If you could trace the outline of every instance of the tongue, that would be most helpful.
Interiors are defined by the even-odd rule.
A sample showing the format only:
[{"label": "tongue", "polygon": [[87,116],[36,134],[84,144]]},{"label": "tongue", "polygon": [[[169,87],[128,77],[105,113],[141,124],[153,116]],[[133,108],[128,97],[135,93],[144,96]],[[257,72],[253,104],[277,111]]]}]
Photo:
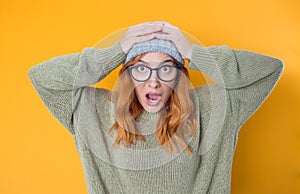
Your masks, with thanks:
[{"label": "tongue", "polygon": [[157,99],[159,95],[155,94],[150,94],[148,95],[149,99],[154,100],[156,100]]}]

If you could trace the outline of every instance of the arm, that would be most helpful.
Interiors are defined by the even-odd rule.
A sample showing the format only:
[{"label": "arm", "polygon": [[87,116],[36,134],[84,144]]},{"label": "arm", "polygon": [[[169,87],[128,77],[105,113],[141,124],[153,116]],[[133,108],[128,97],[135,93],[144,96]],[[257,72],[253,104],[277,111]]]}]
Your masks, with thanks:
[{"label": "arm", "polygon": [[[161,21],[156,23],[158,23],[162,25],[161,31],[153,33],[155,38],[169,40],[175,44],[183,59],[188,59],[190,62],[189,68],[199,70],[205,73],[217,83],[214,88],[219,88],[219,94],[222,94],[221,90],[225,89],[225,96],[217,94],[214,98],[218,98],[217,101],[224,97],[227,101],[230,107],[231,118],[233,118],[238,128],[255,112],[271,92],[281,75],[283,70],[283,63],[277,59],[252,52],[240,50],[232,50],[226,46],[218,47],[210,47],[206,48],[190,44],[186,39],[178,28],[166,22]],[[219,105],[219,103],[214,105]]]},{"label": "arm", "polygon": [[29,75],[34,86],[47,107],[60,122],[73,134],[75,133],[72,120],[74,110],[79,99],[86,86],[96,83],[101,80],[120,64],[125,60],[125,55],[128,51],[135,43],[149,40],[155,37],[153,33],[161,30],[163,24],[148,22],[127,29],[121,40],[111,47],[105,49],[85,48],[82,53],[67,55],[54,58],[30,69]]},{"label": "arm", "polygon": [[230,111],[237,120],[238,128],[255,112],[271,92],[282,74],[283,68],[283,64],[280,60],[267,56],[243,50],[232,50],[226,46],[205,48],[200,46],[193,45],[193,49],[189,68],[199,70],[205,73],[219,85],[226,89],[226,93],[227,99],[230,104],[231,109]]},{"label": "arm", "polygon": [[29,71],[29,76],[32,83],[43,101],[53,115],[74,135],[74,131],[72,119],[73,112],[80,97],[80,94],[83,88],[89,85],[94,84],[101,80],[120,64],[124,61],[125,55],[121,49],[119,43],[116,44],[108,48],[102,49],[86,48],[80,53],[78,53],[56,57],[31,68]]}]

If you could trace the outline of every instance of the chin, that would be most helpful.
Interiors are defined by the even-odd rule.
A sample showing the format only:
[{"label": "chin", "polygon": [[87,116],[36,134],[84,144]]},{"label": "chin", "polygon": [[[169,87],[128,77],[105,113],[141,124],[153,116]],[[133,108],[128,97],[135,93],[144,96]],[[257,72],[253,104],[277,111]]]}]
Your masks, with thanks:
[{"label": "chin", "polygon": [[156,106],[151,106],[147,105],[143,107],[145,111],[149,112],[150,113],[156,113],[160,111],[164,106],[163,104],[160,104]]}]

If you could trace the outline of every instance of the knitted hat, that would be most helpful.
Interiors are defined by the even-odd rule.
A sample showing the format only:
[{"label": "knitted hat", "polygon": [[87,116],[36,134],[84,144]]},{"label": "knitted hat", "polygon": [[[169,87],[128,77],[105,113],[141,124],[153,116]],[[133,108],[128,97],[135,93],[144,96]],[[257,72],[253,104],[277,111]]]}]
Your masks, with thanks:
[{"label": "knitted hat", "polygon": [[176,48],[175,44],[172,42],[167,40],[157,39],[153,39],[151,40],[134,44],[132,48],[129,51],[126,57],[125,64],[133,58],[139,55],[150,52],[158,52],[170,55],[172,57],[179,62],[179,63],[184,64],[184,60],[181,57],[179,53]]}]

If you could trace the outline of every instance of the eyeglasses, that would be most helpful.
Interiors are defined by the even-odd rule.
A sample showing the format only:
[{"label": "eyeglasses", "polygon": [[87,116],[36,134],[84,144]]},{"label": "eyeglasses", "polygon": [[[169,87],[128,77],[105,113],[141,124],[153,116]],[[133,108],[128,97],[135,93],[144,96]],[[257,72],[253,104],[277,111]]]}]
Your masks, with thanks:
[{"label": "eyeglasses", "polygon": [[157,75],[160,80],[164,82],[170,82],[174,80],[175,80],[178,75],[179,71],[181,68],[180,66],[166,65],[164,65],[158,68],[151,68],[147,66],[143,65],[139,65],[135,66],[129,66],[128,68],[129,72],[133,79],[139,82],[144,82],[151,78],[152,73],[154,70],[157,71]]}]

